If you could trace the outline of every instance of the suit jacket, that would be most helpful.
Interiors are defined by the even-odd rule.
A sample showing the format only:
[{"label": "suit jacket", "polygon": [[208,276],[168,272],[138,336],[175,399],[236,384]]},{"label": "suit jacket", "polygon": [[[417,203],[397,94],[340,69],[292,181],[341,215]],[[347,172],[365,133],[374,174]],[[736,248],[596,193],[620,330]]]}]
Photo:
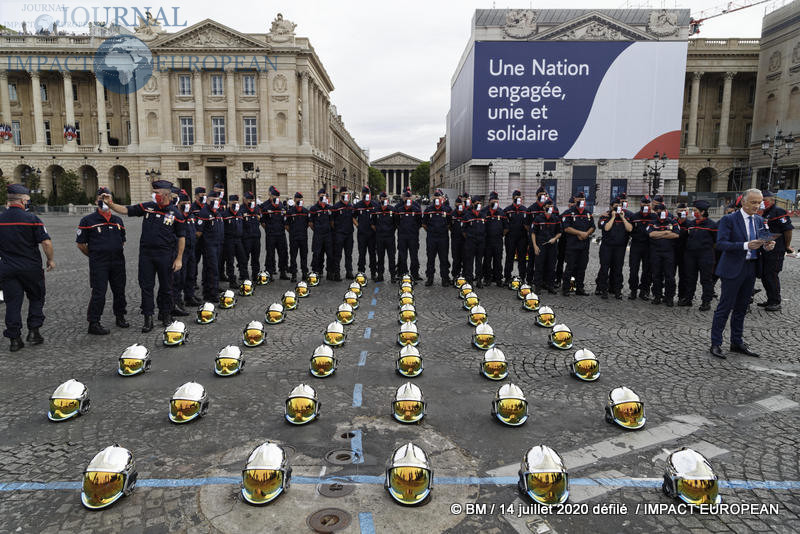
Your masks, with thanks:
[{"label": "suit jacket", "polygon": [[[726,215],[719,221],[718,226],[716,249],[722,253],[716,267],[715,273],[720,277],[728,279],[738,277],[746,261],[747,251],[744,247],[744,243],[750,240],[741,212],[737,210],[736,212]],[[756,231],[764,226],[763,218],[756,214],[753,221]],[[760,261],[763,248],[756,250],[759,259],[756,270],[757,277],[760,272]]]}]

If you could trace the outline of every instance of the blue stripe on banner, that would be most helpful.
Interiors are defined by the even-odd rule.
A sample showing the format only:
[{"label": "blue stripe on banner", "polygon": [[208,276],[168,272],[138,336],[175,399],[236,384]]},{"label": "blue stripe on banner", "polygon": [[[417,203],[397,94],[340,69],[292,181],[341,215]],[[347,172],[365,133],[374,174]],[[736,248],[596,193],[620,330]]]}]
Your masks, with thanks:
[{"label": "blue stripe on banner", "polygon": [[375,534],[376,532],[372,516],[372,514],[368,512],[363,512],[358,514],[359,520],[360,530],[361,534]]},{"label": "blue stripe on banner", "polygon": [[371,329],[370,327],[366,327],[364,333],[364,339],[370,339],[371,337]]},{"label": "blue stripe on banner", "polygon": [[360,352],[360,360],[359,358],[358,366],[364,366],[367,358],[368,353],[366,350]]},{"label": "blue stripe on banner", "polygon": [[371,301],[371,305],[374,306],[377,304],[377,299],[373,297]]},{"label": "blue stripe on banner", "polygon": [[375,287],[374,292],[373,292],[376,296],[379,293],[380,289],[380,287]]},{"label": "blue stripe on banner", "polygon": [[367,318],[369,319],[373,319],[374,317],[375,312],[374,311],[370,311],[368,314]]},{"label": "blue stripe on banner", "polygon": [[353,392],[353,400],[352,407],[361,407],[362,403],[362,392],[363,386],[359,383],[355,384]]},{"label": "blue stripe on banner", "polygon": [[[351,440],[351,449],[354,453],[353,464],[360,464],[364,463],[364,456],[362,444],[362,435],[361,430],[353,430],[354,437]],[[370,477],[370,479],[378,479],[382,481],[382,477]],[[368,483],[374,483],[373,481]]]}]

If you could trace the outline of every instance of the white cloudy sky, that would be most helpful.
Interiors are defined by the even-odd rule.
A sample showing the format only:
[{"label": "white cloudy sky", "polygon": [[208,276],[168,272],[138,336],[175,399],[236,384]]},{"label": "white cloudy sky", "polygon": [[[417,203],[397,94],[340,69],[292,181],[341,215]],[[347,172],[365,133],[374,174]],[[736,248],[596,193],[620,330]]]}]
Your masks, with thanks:
[{"label": "white cloudy sky", "polygon": [[[719,11],[728,5],[724,0],[687,0],[680,1],[610,0],[606,2],[563,0],[505,2],[449,0],[406,0],[401,2],[381,0],[293,0],[284,2],[243,0],[170,0],[160,4],[153,0],[140,4],[153,8],[179,6],[179,20],[192,24],[209,17],[242,32],[266,32],[277,12],[296,23],[298,35],[309,37],[335,85],[332,97],[349,130],[361,146],[369,148],[371,160],[400,150],[423,160],[429,159],[439,137],[445,133],[445,118],[449,105],[450,79],[469,36],[472,16],[476,8],[559,8],[690,7],[696,19],[703,10]],[[759,37],[763,13],[785,4],[786,0],[775,1],[710,20],[702,28],[701,37]],[[44,0],[18,2],[5,0],[0,8],[0,18],[4,21],[36,18],[30,13],[20,12],[48,2]],[[81,2],[58,2],[71,6],[139,6],[139,1],[108,0]]]}]

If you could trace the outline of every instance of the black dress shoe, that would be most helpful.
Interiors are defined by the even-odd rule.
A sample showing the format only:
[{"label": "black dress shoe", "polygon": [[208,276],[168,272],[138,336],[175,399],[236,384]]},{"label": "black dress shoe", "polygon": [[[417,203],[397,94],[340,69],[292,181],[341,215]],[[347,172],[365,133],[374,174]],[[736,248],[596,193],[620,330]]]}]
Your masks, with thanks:
[{"label": "black dress shoe", "polygon": [[153,330],[154,326],[153,317],[152,315],[145,315],[144,318],[144,322],[141,330],[143,334],[144,333],[147,333]]},{"label": "black dress shoe", "polygon": [[570,291],[567,289],[563,290],[562,291],[562,296],[566,296],[564,297],[570,296]]},{"label": "black dress shoe", "polygon": [[628,299],[631,300],[636,300],[637,296],[637,292],[636,291],[632,291],[629,296]]},{"label": "black dress shoe", "polygon": [[188,306],[199,306],[203,304],[204,303],[196,298],[196,297],[192,296],[184,299],[184,304]]},{"label": "black dress shoe", "polygon": [[760,307],[765,307],[769,306],[769,303],[766,301],[758,303],[757,302],[757,306]]},{"label": "black dress shoe", "polygon": [[596,296],[601,296],[603,292],[601,289],[597,288],[596,287],[594,294]]},{"label": "black dress shoe", "polygon": [[349,273],[346,273],[346,278],[349,280],[353,280],[355,279],[355,275],[351,272],[347,272]]},{"label": "black dress shoe", "polygon": [[666,298],[665,297],[664,302],[667,307],[672,307],[674,306],[674,302],[672,298]]},{"label": "black dress shoe", "polygon": [[161,317],[162,326],[166,327],[172,323],[173,322],[173,318],[170,313],[166,313]]},{"label": "black dress shoe", "polygon": [[394,284],[398,282],[399,280],[399,278],[395,275],[391,275],[390,278],[390,283]]},{"label": "black dress shoe", "polygon": [[99,322],[90,322],[88,329],[88,334],[95,335],[109,335],[110,331],[102,326]]},{"label": "black dress shoe", "polygon": [[297,282],[297,275],[296,273],[292,273],[290,281],[293,282]]},{"label": "black dress shoe", "polygon": [[44,343],[44,339],[41,335],[38,327],[34,328],[29,328],[29,331],[26,340],[32,344],[32,345],[36,345]]},{"label": "black dress shoe", "polygon": [[554,287],[552,287],[547,288],[547,289],[550,294],[557,294],[558,292],[556,288]]},{"label": "black dress shoe", "polygon": [[[609,295],[607,291],[600,291],[600,293],[599,294],[602,299],[607,300],[609,297]],[[597,292],[594,294],[598,294]]]},{"label": "black dress shoe", "polygon": [[622,300],[623,297],[621,292],[617,292],[619,293],[615,293],[615,299],[620,300]]},{"label": "black dress shoe", "polygon": [[289,280],[290,278],[287,274],[286,272],[281,272],[280,277],[281,280]]},{"label": "black dress shoe", "polygon": [[115,322],[116,326],[120,328],[129,328],[130,324],[126,319],[124,315],[118,315]]},{"label": "black dress shoe", "polygon": [[710,353],[717,358],[726,359],[725,355],[722,351],[721,346],[717,345],[712,345],[709,350]]},{"label": "black dress shoe", "polygon": [[680,307],[689,307],[692,305],[692,301],[685,298],[680,298],[676,304]]},{"label": "black dress shoe", "polygon": [[449,278],[442,278],[442,279],[441,283],[442,287],[450,287],[448,286],[452,283],[451,282]]},{"label": "black dress shoe", "polygon": [[478,280],[475,284],[475,288],[479,288],[477,289],[483,288],[483,284],[482,281]]},{"label": "black dress shoe", "polygon": [[780,311],[781,309],[781,304],[771,304],[764,307],[765,311],[772,312]]},{"label": "black dress shoe", "polygon": [[496,286],[499,287],[503,287],[503,283],[502,280],[497,280],[495,283]]},{"label": "black dress shoe", "polygon": [[171,312],[172,317],[173,316],[180,317],[185,317],[189,315],[189,313],[185,310],[179,307],[175,307]]},{"label": "black dress shoe", "polygon": [[646,292],[640,292],[639,296],[640,300],[645,301],[649,301],[650,299],[650,297],[648,293]]},{"label": "black dress shoe", "polygon": [[589,296],[589,293],[587,292],[583,289],[578,289],[575,291],[575,295],[580,296]]},{"label": "black dress shoe", "polygon": [[432,286],[433,284],[433,280],[432,278],[428,278],[425,283],[425,286],[428,287]]},{"label": "black dress shoe", "polygon": [[19,350],[25,346],[20,336],[16,338],[11,338],[10,341],[10,349],[9,347],[10,352],[15,352]]},{"label": "black dress shoe", "polygon": [[651,303],[651,304],[655,305],[659,305],[663,302],[662,301],[661,297],[654,297]]},{"label": "black dress shoe", "polygon": [[702,302],[701,306],[699,307],[699,311],[706,311],[710,310],[710,303],[708,302]]},{"label": "black dress shoe", "polygon": [[753,357],[759,357],[759,355],[751,350],[749,348],[744,342],[740,345],[736,345],[732,344],[730,346],[730,351],[732,352],[744,354]]}]

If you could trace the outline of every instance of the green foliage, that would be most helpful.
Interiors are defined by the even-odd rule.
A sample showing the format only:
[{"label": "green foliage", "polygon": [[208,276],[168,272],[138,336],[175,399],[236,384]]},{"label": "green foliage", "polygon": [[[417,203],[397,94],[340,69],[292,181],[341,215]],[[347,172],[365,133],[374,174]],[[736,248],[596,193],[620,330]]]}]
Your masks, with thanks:
[{"label": "green foliage", "polygon": [[425,161],[421,163],[415,168],[410,177],[410,185],[413,193],[420,195],[428,194],[430,185],[430,162]]},{"label": "green foliage", "polygon": [[8,182],[5,176],[0,176],[0,205],[5,205],[7,198],[7,186]]},{"label": "green foliage", "polygon": [[381,172],[376,168],[370,166],[368,170],[368,184],[374,195],[380,192],[385,190],[386,186],[386,182],[385,178]]},{"label": "green foliage", "polygon": [[39,205],[44,204],[46,200],[44,195],[41,193],[34,193],[33,191],[40,190],[41,184],[41,179],[36,173],[30,172],[25,180],[23,178],[23,182],[26,187],[32,191],[31,196],[31,203],[35,205]]},{"label": "green foliage", "polygon": [[64,172],[61,176],[59,187],[58,204],[62,205],[71,204],[79,204],[81,195],[83,193],[80,178],[76,171],[72,170],[69,170]]}]

